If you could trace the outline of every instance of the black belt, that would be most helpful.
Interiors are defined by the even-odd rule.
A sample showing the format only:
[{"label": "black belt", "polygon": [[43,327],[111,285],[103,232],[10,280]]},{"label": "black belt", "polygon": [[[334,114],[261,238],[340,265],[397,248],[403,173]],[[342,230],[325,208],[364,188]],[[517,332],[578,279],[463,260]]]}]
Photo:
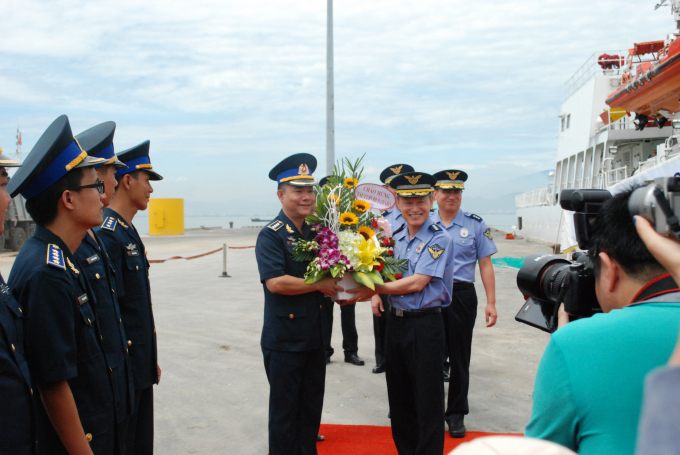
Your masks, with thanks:
[{"label": "black belt", "polygon": [[441,313],[441,307],[428,308],[424,309],[405,310],[392,307],[390,307],[390,312],[394,315],[398,317],[411,318],[425,316],[430,314]]},{"label": "black belt", "polygon": [[474,283],[472,282],[454,282],[453,287],[453,291],[467,289],[474,287]]}]

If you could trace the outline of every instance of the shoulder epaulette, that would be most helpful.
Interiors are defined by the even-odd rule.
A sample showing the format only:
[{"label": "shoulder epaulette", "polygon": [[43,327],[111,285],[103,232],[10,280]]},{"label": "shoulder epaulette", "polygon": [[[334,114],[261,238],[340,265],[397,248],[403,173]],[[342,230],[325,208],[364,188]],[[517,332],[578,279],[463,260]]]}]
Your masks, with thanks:
[{"label": "shoulder epaulette", "polygon": [[64,260],[63,253],[60,248],[56,245],[52,244],[48,244],[47,255],[47,264],[60,269],[65,270],[65,265]]},{"label": "shoulder epaulette", "polygon": [[392,233],[392,237],[393,236],[402,231],[406,227],[406,223],[404,223]]},{"label": "shoulder epaulette", "polygon": [[433,208],[431,208],[430,211],[430,213],[434,213],[436,210]]},{"label": "shoulder epaulette", "polygon": [[475,214],[470,213],[468,214],[466,213],[467,216],[476,220],[480,222],[484,220],[479,216]]},{"label": "shoulder epaulette", "polygon": [[116,218],[112,217],[106,217],[104,221],[101,226],[102,229],[105,229],[113,232],[115,229],[117,222]]},{"label": "shoulder epaulette", "polygon": [[391,210],[386,210],[381,213],[381,217],[382,215],[383,217],[389,215],[391,212]]},{"label": "shoulder epaulette", "polygon": [[129,226],[124,223],[122,219],[118,218],[118,220],[117,220],[119,224],[123,227],[127,229]]},{"label": "shoulder epaulette", "polygon": [[437,224],[432,223],[428,228],[430,231],[435,232],[442,231],[442,228]]},{"label": "shoulder epaulette", "polygon": [[267,227],[274,231],[278,231],[284,224],[283,222],[279,220],[276,220],[265,227]]}]

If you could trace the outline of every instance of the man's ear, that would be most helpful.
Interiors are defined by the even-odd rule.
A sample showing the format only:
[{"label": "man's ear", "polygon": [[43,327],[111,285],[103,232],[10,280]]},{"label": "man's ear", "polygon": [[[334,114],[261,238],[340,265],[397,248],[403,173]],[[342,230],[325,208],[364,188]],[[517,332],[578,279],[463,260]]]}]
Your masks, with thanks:
[{"label": "man's ear", "polygon": [[277,195],[281,203],[283,203],[283,199],[284,191],[282,190],[277,190]]},{"label": "man's ear", "polygon": [[125,174],[120,182],[124,184],[123,185],[125,189],[129,190],[131,189],[131,185],[132,177],[130,174]]},{"label": "man's ear", "polygon": [[606,252],[600,252],[599,256],[601,264],[600,279],[603,283],[606,290],[610,293],[614,292],[620,278],[621,271],[619,266]]},{"label": "man's ear", "polygon": [[71,190],[67,190],[62,193],[60,200],[60,202],[66,210],[74,211],[74,207],[72,197],[73,199],[74,192],[70,191]]}]

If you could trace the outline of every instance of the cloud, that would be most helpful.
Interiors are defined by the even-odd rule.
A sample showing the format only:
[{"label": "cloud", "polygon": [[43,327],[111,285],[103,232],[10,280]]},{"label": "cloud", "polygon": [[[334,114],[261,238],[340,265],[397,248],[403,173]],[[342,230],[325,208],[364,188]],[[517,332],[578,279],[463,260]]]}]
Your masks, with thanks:
[{"label": "cloud", "polygon": [[[115,142],[118,151],[150,138],[154,165],[163,174],[187,177],[180,186],[168,180],[155,184],[156,195],[178,197],[224,207],[223,211],[248,213],[264,204],[277,205],[267,173],[272,166],[290,153],[307,152],[319,157],[319,174],[325,175],[326,99],[326,2],[303,0],[195,1],[125,0],[110,2],[7,0],[0,4],[4,38],[0,42],[0,147],[11,150],[17,125],[21,125],[26,152],[55,117],[67,112],[77,133],[99,122],[114,119],[118,125]],[[470,174],[469,191],[494,192],[505,174],[521,175],[554,167],[558,113],[564,98],[564,83],[592,53],[600,49],[628,48],[632,43],[663,38],[674,26],[667,10],[653,11],[653,1],[629,6],[613,0],[494,2],[376,0],[371,2],[348,0],[335,3],[335,121],[336,157],[356,158],[365,153],[366,178],[376,182],[379,171],[396,162],[407,162],[422,170],[435,172],[446,167],[463,168]]]}]

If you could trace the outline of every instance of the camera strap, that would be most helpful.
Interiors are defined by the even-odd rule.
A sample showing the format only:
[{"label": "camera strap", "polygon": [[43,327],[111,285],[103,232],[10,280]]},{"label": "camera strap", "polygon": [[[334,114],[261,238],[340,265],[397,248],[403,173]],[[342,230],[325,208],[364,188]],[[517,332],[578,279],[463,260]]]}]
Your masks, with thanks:
[{"label": "camera strap", "polygon": [[676,239],[680,240],[680,220],[675,214],[664,194],[662,189],[657,186],[652,190],[658,204],[667,220],[668,225],[670,230]]},{"label": "camera strap", "polygon": [[680,292],[680,289],[669,273],[667,273],[656,278],[645,285],[632,300],[631,304],[635,304],[644,303],[644,301],[662,295],[675,292]]}]

